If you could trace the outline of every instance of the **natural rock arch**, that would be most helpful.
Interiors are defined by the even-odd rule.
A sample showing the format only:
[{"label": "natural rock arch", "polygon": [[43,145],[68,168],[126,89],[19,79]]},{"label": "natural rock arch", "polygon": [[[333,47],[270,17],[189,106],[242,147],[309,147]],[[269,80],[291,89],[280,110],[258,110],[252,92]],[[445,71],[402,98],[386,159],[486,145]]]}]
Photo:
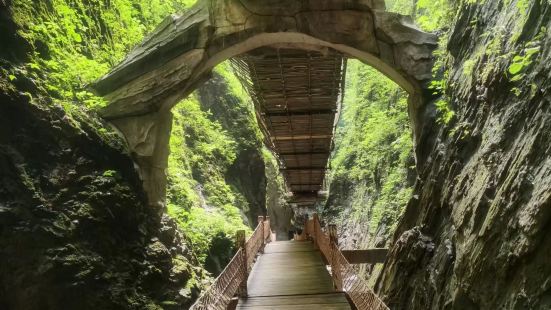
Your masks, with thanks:
[{"label": "natural rock arch", "polygon": [[248,0],[202,0],[184,15],[174,15],[167,19],[139,46],[130,53],[125,60],[93,85],[97,93],[106,97],[110,104],[101,112],[125,137],[129,148],[138,164],[150,204],[164,206],[166,183],[166,170],[169,151],[168,145],[172,120],[170,109],[208,78],[213,67],[225,60],[263,46],[289,47],[307,49],[334,49],[350,57],[359,59],[379,70],[405,89],[410,94],[409,110],[415,141],[419,139],[422,126],[421,119],[425,109],[425,88],[430,79],[433,62],[431,53],[436,46],[436,36],[417,30],[408,17],[384,11],[383,0],[270,0],[266,1]]}]

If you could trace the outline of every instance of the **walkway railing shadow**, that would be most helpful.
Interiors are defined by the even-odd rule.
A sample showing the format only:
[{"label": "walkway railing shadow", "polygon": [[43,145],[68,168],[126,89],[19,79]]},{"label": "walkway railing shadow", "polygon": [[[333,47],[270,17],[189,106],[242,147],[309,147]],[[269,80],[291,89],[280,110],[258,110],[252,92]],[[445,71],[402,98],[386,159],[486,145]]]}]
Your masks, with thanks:
[{"label": "walkway railing shadow", "polygon": [[226,310],[235,295],[243,296],[247,296],[247,279],[257,254],[262,253],[266,243],[271,241],[271,233],[269,217],[258,216],[258,224],[251,236],[245,242],[245,231],[237,231],[236,241],[239,248],[230,262],[213,283],[197,300],[190,310]]},{"label": "walkway railing shadow", "polygon": [[320,250],[327,264],[331,266],[331,272],[334,284],[337,290],[345,292],[358,310],[385,310],[389,309],[385,304],[366,283],[366,281],[359,277],[351,264],[347,260],[338,247],[338,242],[335,225],[328,225],[327,233],[323,231],[317,214],[314,214],[313,219],[309,219],[305,224],[304,230],[301,237],[305,239],[309,237],[314,241],[314,245]]}]

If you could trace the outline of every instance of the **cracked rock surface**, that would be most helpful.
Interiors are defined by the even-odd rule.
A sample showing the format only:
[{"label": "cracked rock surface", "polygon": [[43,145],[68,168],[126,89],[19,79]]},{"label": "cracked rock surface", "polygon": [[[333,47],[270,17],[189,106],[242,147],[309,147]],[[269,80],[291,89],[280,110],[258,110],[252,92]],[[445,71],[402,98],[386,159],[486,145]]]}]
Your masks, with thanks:
[{"label": "cracked rock surface", "polygon": [[[456,113],[455,118],[448,126],[434,126],[432,134],[427,134],[418,145],[426,156],[411,200],[395,235],[395,244],[376,287],[392,309],[551,309],[551,148],[551,35],[550,28],[551,10],[549,1],[529,1],[527,18],[521,19],[515,6],[503,6],[502,1],[487,1],[482,4],[462,5],[451,34],[448,52],[452,57],[449,65],[448,96]],[[508,69],[515,55],[522,55],[531,47],[539,50],[522,72],[522,78],[515,81]],[[467,62],[475,63],[471,74],[463,68]],[[500,47],[489,53],[487,48],[492,41]]]}]

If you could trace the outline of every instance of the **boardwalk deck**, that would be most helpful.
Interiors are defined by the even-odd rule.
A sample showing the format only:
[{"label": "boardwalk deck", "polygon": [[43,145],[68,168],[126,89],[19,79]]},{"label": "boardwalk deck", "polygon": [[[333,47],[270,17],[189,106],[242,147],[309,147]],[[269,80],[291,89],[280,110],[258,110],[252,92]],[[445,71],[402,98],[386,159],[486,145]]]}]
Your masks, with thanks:
[{"label": "boardwalk deck", "polygon": [[313,248],[312,243],[307,242],[284,241],[271,243],[266,246],[265,253],[259,257],[252,270],[248,282],[248,298],[239,300],[237,309],[246,310],[256,309],[261,310],[273,309],[290,310],[300,309],[311,310],[327,309],[342,310],[351,308],[344,294],[335,291],[329,274],[322,260],[321,254]]}]

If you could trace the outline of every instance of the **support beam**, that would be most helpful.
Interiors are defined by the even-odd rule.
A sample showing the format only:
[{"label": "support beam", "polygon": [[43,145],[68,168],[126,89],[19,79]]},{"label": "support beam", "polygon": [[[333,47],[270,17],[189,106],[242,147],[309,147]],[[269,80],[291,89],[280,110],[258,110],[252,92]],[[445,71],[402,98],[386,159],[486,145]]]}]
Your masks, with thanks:
[{"label": "support beam", "polygon": [[292,193],[294,194],[292,195],[297,196],[316,196],[317,198],[317,191],[297,191]]},{"label": "support beam", "polygon": [[336,110],[328,109],[324,109],[320,110],[312,110],[300,111],[278,112],[274,112],[260,113],[263,115],[267,117],[280,117],[307,116],[315,116],[324,115],[331,116],[335,115]]},{"label": "support beam", "polygon": [[318,200],[313,198],[310,200],[296,200],[298,201],[290,200],[286,202],[299,205],[314,205],[317,201]]},{"label": "support beam", "polygon": [[276,141],[295,140],[300,140],[319,139],[328,139],[332,138],[332,135],[295,135],[293,136],[275,136],[269,137],[273,140]]},{"label": "support beam", "polygon": [[261,236],[262,244],[259,250],[259,253],[263,254],[264,253],[264,249],[266,237],[265,235],[264,237],[265,229],[264,225],[266,224],[265,221],[265,217],[263,216],[258,216],[258,225],[262,226],[261,227]]},{"label": "support beam", "polygon": [[328,169],[325,167],[290,167],[288,168],[282,168],[279,170],[283,172],[288,171],[324,171]]},{"label": "support beam", "polygon": [[292,203],[303,208],[310,208],[314,209],[315,206],[315,202],[290,202],[288,203]]},{"label": "support beam", "polygon": [[294,200],[287,201],[288,203],[293,204],[302,205],[300,206],[307,205],[313,205],[318,201],[314,199],[310,200],[304,200],[292,201]]},{"label": "support beam", "polygon": [[316,237],[317,230],[321,228],[316,226],[320,225],[318,224],[320,223],[318,214],[314,212],[313,217],[313,228],[311,234],[314,238],[314,247],[315,249],[319,249],[319,241]]},{"label": "support beam", "polygon": [[319,200],[318,191],[295,191],[297,192],[293,192],[293,196],[289,198],[288,202],[291,203],[313,203]]},{"label": "support beam", "polygon": [[355,250],[341,250],[342,253],[350,264],[369,264],[384,263],[386,259],[389,249],[385,248],[373,248],[375,249]]},{"label": "support beam", "polygon": [[331,270],[334,284],[337,291],[342,291],[343,289],[342,265],[338,262],[340,262],[337,258],[339,254],[338,243],[337,228],[335,224],[328,224],[328,230],[330,242],[331,256]]},{"label": "support beam", "polygon": [[330,152],[283,152],[278,154],[281,156],[297,156],[308,155],[317,156],[315,155],[322,156],[326,156],[330,154]]}]

